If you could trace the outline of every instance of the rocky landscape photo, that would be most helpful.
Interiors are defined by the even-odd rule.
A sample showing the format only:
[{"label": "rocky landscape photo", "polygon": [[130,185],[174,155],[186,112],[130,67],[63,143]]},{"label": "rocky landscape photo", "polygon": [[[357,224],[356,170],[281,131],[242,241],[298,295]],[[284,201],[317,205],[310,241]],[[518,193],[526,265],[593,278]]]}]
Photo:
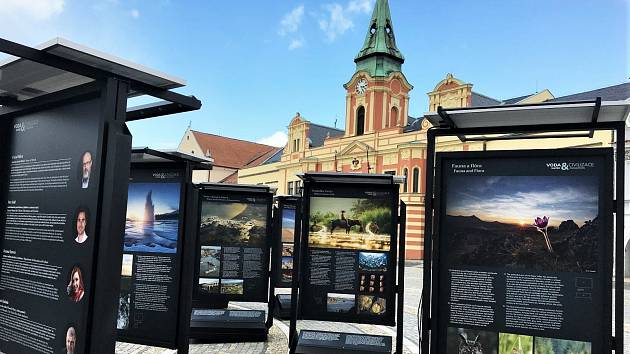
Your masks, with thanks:
[{"label": "rocky landscape photo", "polygon": [[236,203],[212,201],[203,201],[202,206],[201,222],[199,232],[202,245],[222,245],[256,247],[264,247],[266,243],[266,228],[267,208],[265,204]]}]

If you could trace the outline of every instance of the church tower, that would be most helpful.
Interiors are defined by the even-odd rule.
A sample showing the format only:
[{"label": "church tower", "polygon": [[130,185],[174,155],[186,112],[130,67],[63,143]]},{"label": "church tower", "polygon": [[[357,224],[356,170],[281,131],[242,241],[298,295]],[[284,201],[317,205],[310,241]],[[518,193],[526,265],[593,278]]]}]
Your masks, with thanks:
[{"label": "church tower", "polygon": [[346,107],[345,136],[358,136],[384,130],[396,129],[401,130],[407,123],[409,97],[408,93],[413,87],[408,82],[402,72],[401,67],[404,61],[404,57],[396,45],[393,25],[387,0],[377,0],[373,12],[363,46],[355,58],[356,70],[349,82],[343,85],[346,90]]}]

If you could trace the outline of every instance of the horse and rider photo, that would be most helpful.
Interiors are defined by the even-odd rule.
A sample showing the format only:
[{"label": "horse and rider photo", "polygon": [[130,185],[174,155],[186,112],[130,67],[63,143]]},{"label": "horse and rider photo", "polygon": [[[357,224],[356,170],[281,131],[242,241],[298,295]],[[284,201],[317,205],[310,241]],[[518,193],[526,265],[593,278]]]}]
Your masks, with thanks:
[{"label": "horse and rider photo", "polygon": [[343,198],[329,197],[311,197],[310,202],[309,231],[309,247],[348,249],[389,251],[391,242],[392,219],[390,199]]}]

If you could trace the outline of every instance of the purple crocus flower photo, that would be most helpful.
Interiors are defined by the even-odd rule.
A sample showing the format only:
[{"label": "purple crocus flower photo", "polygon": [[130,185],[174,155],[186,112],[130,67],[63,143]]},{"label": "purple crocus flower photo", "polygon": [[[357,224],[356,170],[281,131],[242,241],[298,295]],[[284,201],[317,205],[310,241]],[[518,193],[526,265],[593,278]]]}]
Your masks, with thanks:
[{"label": "purple crocus flower photo", "polygon": [[541,217],[543,218],[537,217],[534,221],[534,226],[536,226],[537,230],[542,233],[545,239],[546,245],[548,249],[549,252],[553,252],[553,248],[549,239],[547,229],[549,221],[549,217],[545,216]]}]

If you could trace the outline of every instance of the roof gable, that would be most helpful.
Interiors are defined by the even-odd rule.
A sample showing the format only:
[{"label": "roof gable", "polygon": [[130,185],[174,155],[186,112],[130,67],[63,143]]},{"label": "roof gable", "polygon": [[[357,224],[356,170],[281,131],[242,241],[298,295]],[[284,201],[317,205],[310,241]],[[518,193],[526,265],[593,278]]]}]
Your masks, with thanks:
[{"label": "roof gable", "polygon": [[204,153],[209,151],[217,166],[239,169],[245,167],[253,167],[261,164],[281,149],[276,147],[222,136],[195,131],[191,130],[192,134]]}]

